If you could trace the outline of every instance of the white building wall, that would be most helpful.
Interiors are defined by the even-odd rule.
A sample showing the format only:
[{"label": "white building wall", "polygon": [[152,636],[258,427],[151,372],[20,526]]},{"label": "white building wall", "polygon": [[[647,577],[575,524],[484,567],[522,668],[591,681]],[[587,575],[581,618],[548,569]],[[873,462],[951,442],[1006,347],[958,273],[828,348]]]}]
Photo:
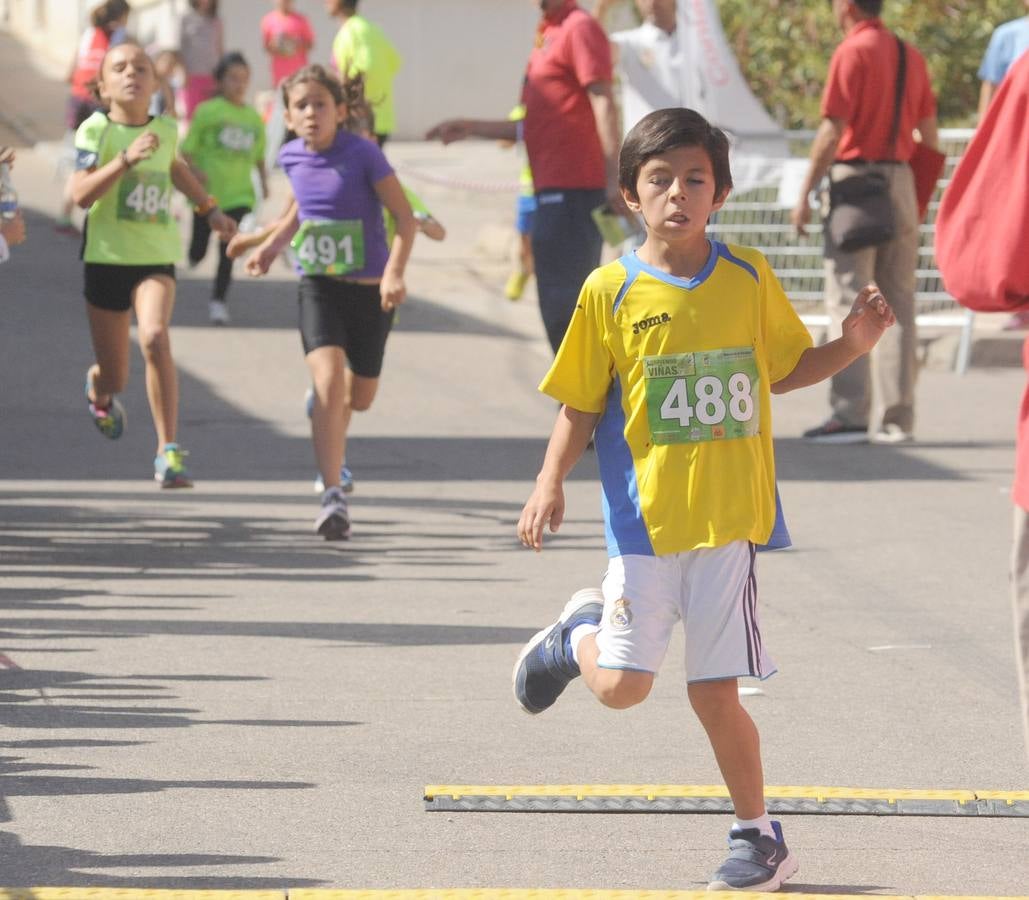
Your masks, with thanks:
[{"label": "white building wall", "polygon": [[[400,50],[405,62],[396,84],[398,138],[420,138],[427,128],[443,118],[455,116],[504,118],[517,101],[525,64],[534,39],[539,13],[535,0],[361,0],[360,13],[381,25]],[[7,27],[66,68],[95,0],[0,0],[0,19],[6,11]],[[269,87],[270,77],[259,34],[259,18],[274,5],[266,0],[221,0],[220,11],[225,22],[227,49],[240,50],[251,60],[257,90]],[[145,42],[172,47],[176,41],[175,15],[187,7],[186,0],[130,0],[137,9],[130,27]],[[311,19],[318,40],[311,61],[328,63],[335,25],[325,12],[323,0],[297,0],[296,7]]]}]

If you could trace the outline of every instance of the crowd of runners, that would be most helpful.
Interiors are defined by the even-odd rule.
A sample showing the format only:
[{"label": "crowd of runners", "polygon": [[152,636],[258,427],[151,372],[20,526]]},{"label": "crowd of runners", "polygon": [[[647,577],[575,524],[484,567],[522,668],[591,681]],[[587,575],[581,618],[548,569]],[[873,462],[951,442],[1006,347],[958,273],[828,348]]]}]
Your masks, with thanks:
[{"label": "crowd of runners", "polygon": [[[192,487],[187,451],[178,440],[179,390],[169,331],[176,294],[176,266],[182,255],[180,194],[192,209],[187,258],[191,267],[205,259],[213,233],[218,239],[218,261],[208,310],[212,325],[229,324],[228,299],[235,259],[249,252],[246,272],[259,277],[284,253],[299,277],[300,333],[312,384],[305,403],[311,422],[320,503],[314,531],[330,541],[347,538],[351,527],[345,494],[353,490],[353,477],[345,461],[346,434],[352,412],[368,409],[375,397],[387,339],[396,310],[406,297],[404,274],[416,231],[440,241],[446,232],[415,194],[400,185],[381,148],[394,128],[391,92],[400,57],[381,31],[357,14],[357,0],[328,0],[325,10],[339,21],[330,67],[308,64],[313,29],[291,0],[276,0],[259,25],[276,90],[273,106],[264,116],[250,104],[251,66],[241,52],[225,52],[225,35],[216,0],[190,0],[174,50],[141,46],[128,31],[131,9],[126,0],[106,0],[93,9],[70,71],[66,122],[74,137],[74,164],[57,230],[78,236],[71,214],[74,206],[86,211],[80,239],[87,318],[95,360],[85,373],[85,403],[94,425],[105,438],[116,441],[126,429],[126,411],[119,398],[128,378],[133,315],[145,366],[146,391],[156,436],[154,476],[163,489]],[[268,157],[289,177],[290,199],[275,220],[255,228],[253,212],[268,195]],[[14,212],[4,218],[4,252],[24,239],[24,221]],[[5,174],[14,164],[13,153],[4,149]]]}]

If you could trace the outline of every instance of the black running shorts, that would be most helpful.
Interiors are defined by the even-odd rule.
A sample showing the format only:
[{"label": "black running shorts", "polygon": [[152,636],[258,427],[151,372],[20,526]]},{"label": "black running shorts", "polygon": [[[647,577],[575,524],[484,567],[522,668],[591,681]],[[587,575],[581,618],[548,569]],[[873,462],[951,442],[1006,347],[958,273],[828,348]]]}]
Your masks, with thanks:
[{"label": "black running shorts", "polygon": [[349,366],[356,375],[368,378],[377,378],[381,372],[386,342],[394,319],[394,311],[386,312],[382,309],[378,284],[361,284],[323,276],[302,276],[299,286],[299,326],[305,354],[324,346],[336,346],[343,349]]},{"label": "black running shorts", "polygon": [[143,281],[155,276],[166,276],[174,280],[176,276],[174,265],[153,265],[141,266],[92,263],[86,262],[84,274],[84,294],[88,303],[99,308],[116,312],[125,312],[131,308],[133,291]]}]

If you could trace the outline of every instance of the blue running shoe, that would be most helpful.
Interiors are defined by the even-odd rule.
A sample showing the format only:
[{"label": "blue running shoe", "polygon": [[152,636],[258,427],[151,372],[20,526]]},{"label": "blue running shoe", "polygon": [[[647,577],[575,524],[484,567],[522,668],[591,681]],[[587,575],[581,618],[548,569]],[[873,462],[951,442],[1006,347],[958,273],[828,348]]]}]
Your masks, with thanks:
[{"label": "blue running shoe", "polygon": [[113,440],[120,438],[124,430],[126,419],[126,415],[123,407],[116,397],[112,395],[106,408],[98,407],[89,397],[92,386],[89,371],[87,371],[85,387],[85,393],[88,409],[92,419],[98,430],[106,437]]},{"label": "blue running shoe", "polygon": [[709,883],[708,890],[736,890],[758,892],[773,892],[778,890],[786,880],[793,876],[799,870],[799,863],[785,844],[780,822],[772,821],[775,838],[762,834],[758,829],[731,830],[728,839],[730,854]]},{"label": "blue running shoe", "polygon": [[154,460],[154,479],[160,483],[162,488],[187,488],[192,487],[193,483],[185,467],[184,457],[188,456],[188,451],[183,450],[176,444],[170,442]]},{"label": "blue running shoe", "polygon": [[315,400],[314,388],[310,387],[305,391],[304,400],[305,413],[308,419],[312,419]]},{"label": "blue running shoe", "polygon": [[[340,489],[346,494],[354,492],[354,478],[352,473],[344,461],[340,471]],[[313,485],[315,493],[323,493],[325,489],[324,482],[320,473],[315,476]]]},{"label": "blue running shoe", "polygon": [[591,588],[578,591],[566,605],[559,620],[536,634],[524,647],[515,664],[512,677],[515,699],[525,712],[535,715],[540,713],[552,705],[571,681],[580,675],[580,669],[573,657],[568,639],[573,629],[580,624],[599,624],[603,615],[603,596],[600,590]]}]

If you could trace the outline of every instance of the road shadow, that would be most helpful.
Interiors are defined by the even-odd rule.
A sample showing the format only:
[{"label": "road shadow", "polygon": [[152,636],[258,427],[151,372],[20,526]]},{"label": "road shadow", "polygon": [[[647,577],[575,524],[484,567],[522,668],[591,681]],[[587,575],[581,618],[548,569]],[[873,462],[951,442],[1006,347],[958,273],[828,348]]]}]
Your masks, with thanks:
[{"label": "road shadow", "polygon": [[[848,445],[823,445],[797,438],[784,437],[775,439],[776,471],[779,481],[861,482],[900,481],[951,481],[970,480],[969,474],[963,470],[940,465],[919,454],[921,450],[929,449],[929,445],[915,444],[893,446],[864,444]],[[936,449],[945,449],[948,445],[934,445]]]},{"label": "road shadow", "polygon": [[[297,302],[298,280],[263,280],[241,275],[241,266],[238,262],[227,302],[232,319],[232,327],[242,329],[286,329],[296,332],[298,325]],[[399,332],[505,338],[523,343],[532,340],[526,335],[501,325],[487,317],[460,312],[412,292],[398,311],[393,330]],[[178,275],[178,292],[174,323],[177,328],[211,328],[208,316],[208,303],[211,293],[211,278],[179,266]],[[300,353],[300,339],[297,333],[295,343]]]},{"label": "road shadow", "polygon": [[[245,876],[223,876],[209,873],[193,875],[182,874],[184,870],[195,867],[253,867],[281,862],[281,857],[266,856],[194,853],[166,854],[107,854],[86,850],[55,846],[23,844],[18,836],[9,832],[0,832],[0,858],[4,860],[5,886],[11,888],[64,887],[167,889],[228,890],[286,889],[290,887],[314,887],[325,882],[308,878]],[[119,876],[105,871],[112,869],[164,869],[170,872],[166,875]],[[6,894],[13,900],[33,900],[33,891]],[[105,870],[103,875],[87,874],[80,870]]]}]

